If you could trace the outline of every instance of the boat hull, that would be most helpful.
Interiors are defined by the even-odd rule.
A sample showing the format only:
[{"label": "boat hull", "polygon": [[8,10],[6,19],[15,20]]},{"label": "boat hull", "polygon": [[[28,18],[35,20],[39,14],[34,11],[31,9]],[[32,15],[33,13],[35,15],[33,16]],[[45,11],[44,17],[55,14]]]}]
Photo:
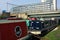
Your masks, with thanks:
[{"label": "boat hull", "polygon": [[[6,23],[0,24],[0,40],[16,40],[21,38],[27,35],[27,29],[26,22],[14,22],[12,23]],[[16,28],[17,28],[17,29],[16,30]]]}]

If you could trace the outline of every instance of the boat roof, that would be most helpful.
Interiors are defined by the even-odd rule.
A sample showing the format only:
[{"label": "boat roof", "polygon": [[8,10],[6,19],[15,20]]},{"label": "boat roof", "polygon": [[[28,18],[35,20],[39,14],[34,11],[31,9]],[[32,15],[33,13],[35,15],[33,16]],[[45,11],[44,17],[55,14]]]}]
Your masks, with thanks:
[{"label": "boat roof", "polygon": [[9,23],[18,22],[22,22],[26,20],[0,20],[0,24],[5,23]]}]

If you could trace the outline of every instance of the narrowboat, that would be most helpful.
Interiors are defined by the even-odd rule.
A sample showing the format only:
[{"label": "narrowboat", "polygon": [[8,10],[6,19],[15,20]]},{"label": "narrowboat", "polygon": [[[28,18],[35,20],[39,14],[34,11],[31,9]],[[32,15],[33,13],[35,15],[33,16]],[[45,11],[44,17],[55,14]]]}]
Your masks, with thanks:
[{"label": "narrowboat", "polygon": [[25,20],[0,20],[0,40],[17,40],[21,38],[26,36],[28,32],[26,31],[28,31],[27,28]]}]

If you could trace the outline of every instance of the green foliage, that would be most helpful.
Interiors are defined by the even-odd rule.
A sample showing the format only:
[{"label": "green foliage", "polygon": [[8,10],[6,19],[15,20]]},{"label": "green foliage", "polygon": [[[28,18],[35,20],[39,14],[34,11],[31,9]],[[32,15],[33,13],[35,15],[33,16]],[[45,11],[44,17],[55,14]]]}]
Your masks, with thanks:
[{"label": "green foliage", "polygon": [[60,26],[58,26],[59,29],[55,31],[52,31],[49,33],[44,37],[42,38],[47,38],[49,40],[60,40]]},{"label": "green foliage", "polygon": [[0,19],[6,18],[6,16],[0,16]]}]

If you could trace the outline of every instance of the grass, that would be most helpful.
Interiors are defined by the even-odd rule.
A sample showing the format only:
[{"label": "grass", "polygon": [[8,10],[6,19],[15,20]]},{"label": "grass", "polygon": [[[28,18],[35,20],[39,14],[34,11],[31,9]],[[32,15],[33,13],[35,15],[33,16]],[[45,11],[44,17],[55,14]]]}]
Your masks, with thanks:
[{"label": "grass", "polygon": [[52,31],[46,35],[46,36],[41,39],[44,40],[60,40],[60,26],[58,26],[58,29],[54,31]]}]

